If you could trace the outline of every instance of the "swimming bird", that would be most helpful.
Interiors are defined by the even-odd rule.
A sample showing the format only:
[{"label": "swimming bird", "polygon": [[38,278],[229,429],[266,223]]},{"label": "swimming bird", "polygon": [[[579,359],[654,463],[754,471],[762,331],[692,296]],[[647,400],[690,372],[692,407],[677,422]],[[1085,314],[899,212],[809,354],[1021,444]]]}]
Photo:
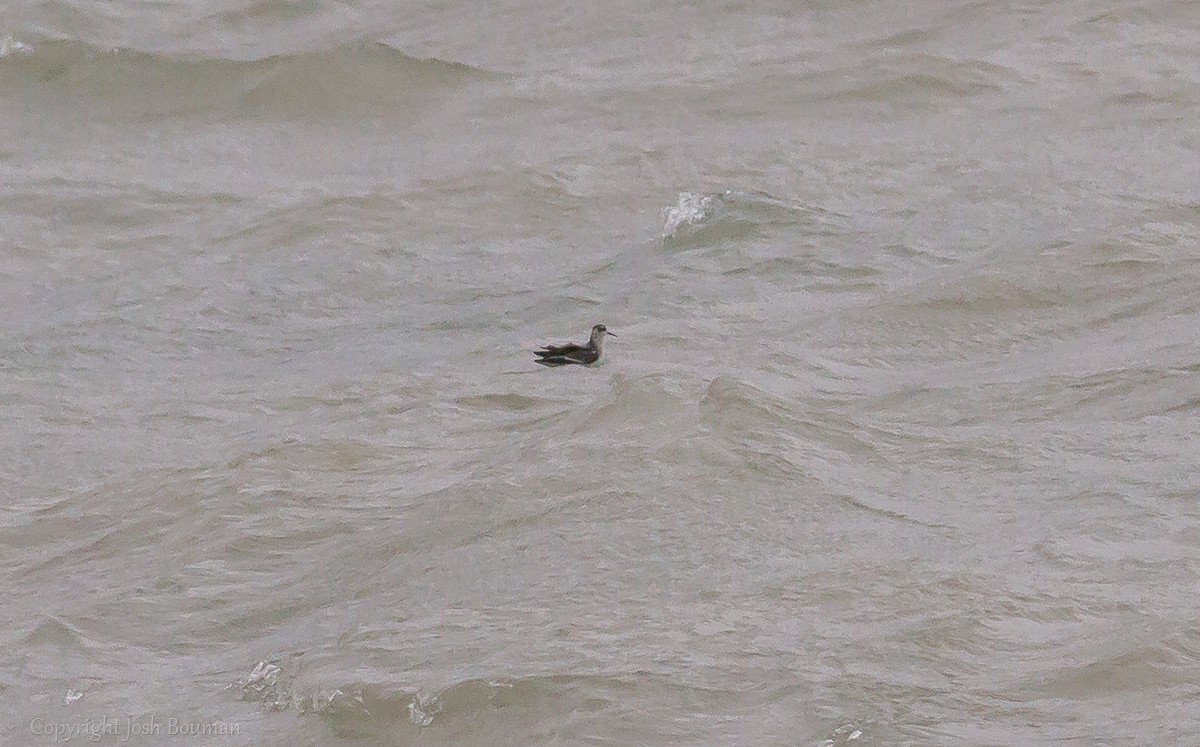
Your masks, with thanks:
[{"label": "swimming bird", "polygon": [[607,330],[605,324],[597,324],[592,329],[589,341],[586,345],[569,344],[561,345],[547,345],[534,353],[538,358],[535,362],[550,367],[572,364],[589,365],[596,363],[601,358],[604,336],[617,336]]}]

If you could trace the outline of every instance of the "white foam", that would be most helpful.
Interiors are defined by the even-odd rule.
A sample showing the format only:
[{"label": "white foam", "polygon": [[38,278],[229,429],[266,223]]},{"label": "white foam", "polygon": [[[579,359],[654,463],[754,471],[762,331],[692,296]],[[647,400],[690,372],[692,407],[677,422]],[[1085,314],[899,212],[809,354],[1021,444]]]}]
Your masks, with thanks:
[{"label": "white foam", "polygon": [[441,711],[441,705],[436,696],[426,699],[416,696],[408,707],[410,721],[414,724],[422,727],[426,727],[432,724],[434,715]]},{"label": "white foam", "polygon": [[667,238],[674,234],[678,229],[686,225],[694,225],[704,220],[710,213],[714,196],[687,192],[682,192],[678,194],[676,206],[663,208],[663,227],[662,238]]},{"label": "white foam", "polygon": [[33,53],[33,47],[16,39],[11,34],[0,37],[0,58],[7,57],[16,54],[28,55]]}]

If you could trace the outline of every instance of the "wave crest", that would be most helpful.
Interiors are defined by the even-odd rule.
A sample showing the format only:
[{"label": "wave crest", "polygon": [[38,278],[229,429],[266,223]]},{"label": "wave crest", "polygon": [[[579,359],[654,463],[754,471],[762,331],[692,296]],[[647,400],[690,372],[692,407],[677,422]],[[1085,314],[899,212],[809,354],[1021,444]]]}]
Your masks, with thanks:
[{"label": "wave crest", "polygon": [[765,192],[728,190],[718,193],[680,192],[676,204],[663,209],[662,242],[670,248],[699,248],[723,242],[755,238],[774,228],[788,226],[829,226],[837,216],[823,209],[804,205],[790,204]]},{"label": "wave crest", "polygon": [[26,95],[40,93],[60,100],[63,95],[110,103],[119,116],[145,116],[213,110],[231,116],[350,114],[397,109],[476,81],[494,78],[496,74],[453,61],[415,58],[385,44],[351,44],[320,51],[244,60],[121,49],[105,49],[79,42],[51,40],[32,44],[5,37],[0,42],[0,57],[6,57],[11,74],[3,84]]}]

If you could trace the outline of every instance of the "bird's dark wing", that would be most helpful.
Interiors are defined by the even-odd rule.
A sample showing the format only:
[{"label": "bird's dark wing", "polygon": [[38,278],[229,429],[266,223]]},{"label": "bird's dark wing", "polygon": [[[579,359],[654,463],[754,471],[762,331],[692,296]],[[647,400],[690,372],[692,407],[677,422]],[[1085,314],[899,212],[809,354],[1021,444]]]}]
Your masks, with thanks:
[{"label": "bird's dark wing", "polygon": [[535,351],[535,355],[542,357],[551,356],[560,356],[576,354],[581,351],[587,350],[587,347],[574,344],[556,345],[547,345],[540,349]]},{"label": "bird's dark wing", "polygon": [[600,354],[597,350],[587,347],[583,347],[578,350],[573,352],[565,357],[569,358],[572,362],[587,365],[595,362],[599,359]]},{"label": "bird's dark wing", "polygon": [[583,346],[565,346],[555,349],[563,352],[558,354],[547,352],[538,352],[539,358],[534,362],[548,366],[558,366],[570,364],[588,365],[598,360],[600,353],[596,350]]}]

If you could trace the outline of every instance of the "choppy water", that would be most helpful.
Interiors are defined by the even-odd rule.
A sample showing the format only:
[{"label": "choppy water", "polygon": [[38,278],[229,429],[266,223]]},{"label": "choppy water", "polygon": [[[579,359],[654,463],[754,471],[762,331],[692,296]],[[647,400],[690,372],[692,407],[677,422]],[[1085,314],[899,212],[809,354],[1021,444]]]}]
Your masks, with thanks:
[{"label": "choppy water", "polygon": [[[0,737],[13,746],[89,740],[148,744],[391,745],[872,745],[1199,744],[1200,343],[1200,10],[1192,2],[856,3],[557,4],[527,0],[492,6],[257,0],[128,2],[13,2],[0,9],[0,550]],[[617,333],[598,368],[539,369],[528,352],[538,342],[581,338],[598,321]]]}]

